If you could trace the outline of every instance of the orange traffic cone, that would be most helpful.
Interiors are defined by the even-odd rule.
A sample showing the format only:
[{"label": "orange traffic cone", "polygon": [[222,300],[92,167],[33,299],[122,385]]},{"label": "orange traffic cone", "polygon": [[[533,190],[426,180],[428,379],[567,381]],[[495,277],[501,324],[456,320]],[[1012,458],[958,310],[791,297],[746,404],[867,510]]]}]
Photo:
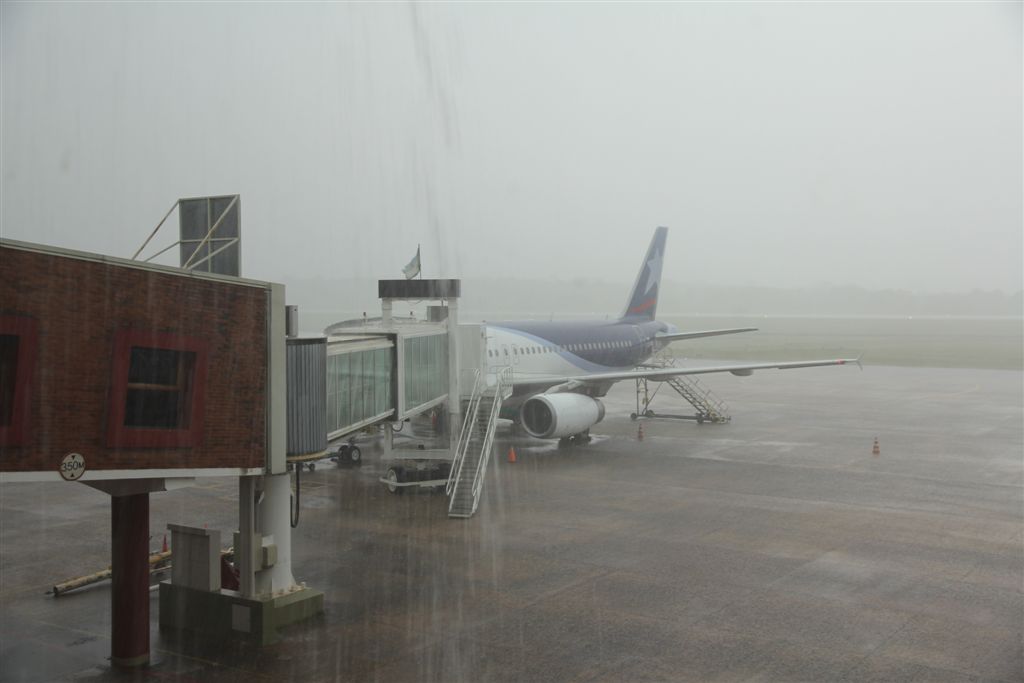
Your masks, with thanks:
[{"label": "orange traffic cone", "polygon": [[507,459],[509,463],[516,463],[517,459],[514,447],[510,447],[508,453]]},{"label": "orange traffic cone", "polygon": [[638,441],[642,441],[644,440],[644,436],[642,424],[638,425],[637,439]]},{"label": "orange traffic cone", "polygon": [[168,548],[167,536],[164,533],[162,544],[162,548],[161,552],[163,553],[167,553],[169,549]]},{"label": "orange traffic cone", "polygon": [[875,437],[873,446],[872,451],[872,455],[876,457],[880,456],[880,448],[879,441],[877,437]]}]

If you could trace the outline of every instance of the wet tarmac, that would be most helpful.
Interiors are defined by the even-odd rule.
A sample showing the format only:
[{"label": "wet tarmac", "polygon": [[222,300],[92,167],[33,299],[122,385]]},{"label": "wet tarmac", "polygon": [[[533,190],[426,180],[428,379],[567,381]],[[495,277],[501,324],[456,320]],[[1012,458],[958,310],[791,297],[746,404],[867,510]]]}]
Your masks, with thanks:
[{"label": "wet tarmac", "polygon": [[[710,377],[701,380],[729,402],[734,421],[720,426],[664,419],[632,422],[633,385],[616,386],[593,444],[567,449],[501,435],[478,514],[468,520],[447,519],[445,495],[426,491],[392,496],[376,481],[383,471],[376,448],[367,442],[361,469],[342,469],[327,461],[302,476],[302,511],[292,546],[295,578],[327,593],[323,617],[284,630],[281,642],[262,648],[200,644],[158,632],[156,593],[152,594],[152,666],[128,675],[109,668],[110,586],[103,583],[57,599],[44,594],[55,581],[105,568],[109,562],[109,498],[80,484],[21,484],[0,486],[0,677],[3,681],[104,680],[266,681],[1019,681],[1024,680],[1024,466],[1022,462],[1022,376],[1020,372],[869,367],[757,373],[752,378]],[[157,550],[168,522],[221,528],[226,539],[236,524],[236,482],[217,478],[188,489],[151,496],[152,547]],[[664,412],[686,412],[665,388],[654,408]],[[505,459],[509,445],[516,447],[517,463]]]}]

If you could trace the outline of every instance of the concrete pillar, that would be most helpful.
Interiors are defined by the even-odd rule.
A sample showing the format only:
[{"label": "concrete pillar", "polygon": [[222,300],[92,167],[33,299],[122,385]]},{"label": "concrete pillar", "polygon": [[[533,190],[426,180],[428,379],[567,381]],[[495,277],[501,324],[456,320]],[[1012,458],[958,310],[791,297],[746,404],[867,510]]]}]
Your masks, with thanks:
[{"label": "concrete pillar", "polygon": [[111,497],[112,605],[111,659],[113,664],[126,667],[147,665],[150,661],[149,584],[149,493]]},{"label": "concrete pillar", "polygon": [[393,322],[392,313],[393,307],[393,303],[392,299],[381,299],[382,316],[381,325],[385,330],[391,327]]}]

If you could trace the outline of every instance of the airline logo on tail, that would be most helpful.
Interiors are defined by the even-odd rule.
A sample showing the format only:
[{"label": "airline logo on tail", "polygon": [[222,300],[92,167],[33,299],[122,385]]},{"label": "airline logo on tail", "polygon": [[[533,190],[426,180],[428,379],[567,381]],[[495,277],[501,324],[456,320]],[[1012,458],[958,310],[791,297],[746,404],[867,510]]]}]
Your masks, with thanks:
[{"label": "airline logo on tail", "polygon": [[639,272],[624,314],[622,318],[639,318],[653,320],[655,316],[664,254],[667,234],[667,228],[659,227],[656,231]]}]

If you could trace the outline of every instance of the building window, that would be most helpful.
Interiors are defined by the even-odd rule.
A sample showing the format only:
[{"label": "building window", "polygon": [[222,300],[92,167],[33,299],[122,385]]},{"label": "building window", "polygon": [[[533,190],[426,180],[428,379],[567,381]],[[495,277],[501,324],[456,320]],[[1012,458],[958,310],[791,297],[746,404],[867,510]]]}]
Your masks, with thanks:
[{"label": "building window", "polygon": [[195,362],[195,352],[137,346],[132,346],[130,352],[124,426],[169,429],[186,429],[189,425]]},{"label": "building window", "polygon": [[115,338],[114,373],[108,429],[108,445],[115,447],[191,447],[201,444],[205,390],[207,346],[203,340],[178,335],[122,329]]},{"label": "building window", "polygon": [[11,334],[0,334],[0,427],[10,427],[14,411],[14,393],[16,380],[17,360],[20,336]]},{"label": "building window", "polygon": [[38,345],[38,324],[35,319],[16,315],[0,315],[0,446],[24,446],[28,440],[28,426],[31,410],[30,404],[33,374]]}]

